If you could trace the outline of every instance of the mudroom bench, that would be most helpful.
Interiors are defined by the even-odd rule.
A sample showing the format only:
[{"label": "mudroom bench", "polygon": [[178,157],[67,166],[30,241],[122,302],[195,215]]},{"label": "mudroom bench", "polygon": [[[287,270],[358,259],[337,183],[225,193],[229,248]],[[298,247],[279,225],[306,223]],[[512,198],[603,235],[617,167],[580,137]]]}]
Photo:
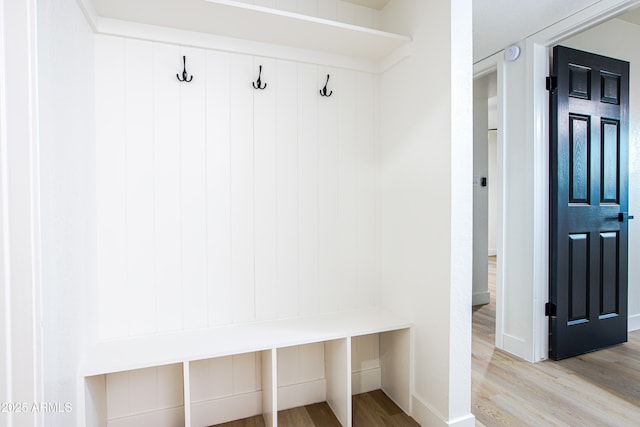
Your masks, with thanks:
[{"label": "mudroom bench", "polygon": [[[125,427],[130,426],[205,426],[261,414],[269,427],[278,425],[278,410],[289,408],[301,399],[307,404],[326,400],[343,427],[352,425],[352,395],[380,388],[407,413],[410,409],[411,323],[380,308],[366,309],[189,331],[97,343],[86,353],[79,377],[84,391],[84,417],[87,426]],[[304,363],[304,354],[319,354],[325,358],[316,363],[324,366],[324,377],[312,383],[285,387],[279,383],[293,367],[284,360],[278,363],[279,356],[285,358],[287,350],[297,346],[302,349],[315,346],[320,351],[301,353],[300,365]],[[233,396],[205,399],[193,396],[205,389],[215,389],[219,380],[215,376],[237,376],[236,383],[245,375],[262,386],[260,390],[247,391],[238,387]],[[377,361],[366,360],[353,367],[358,340],[377,346],[371,353],[377,356]],[[256,370],[234,369],[234,359],[248,357],[256,361]],[[128,392],[109,393],[120,381]],[[132,401],[140,402],[140,396],[148,396],[145,404],[139,403],[132,409]],[[222,366],[218,371],[207,366]]]}]

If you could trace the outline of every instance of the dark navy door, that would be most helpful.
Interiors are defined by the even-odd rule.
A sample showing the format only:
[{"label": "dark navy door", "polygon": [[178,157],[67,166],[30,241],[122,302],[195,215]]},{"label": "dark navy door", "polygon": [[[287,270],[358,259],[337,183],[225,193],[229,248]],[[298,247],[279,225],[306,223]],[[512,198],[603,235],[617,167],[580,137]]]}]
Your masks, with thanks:
[{"label": "dark navy door", "polygon": [[559,46],[553,49],[553,71],[550,108],[550,269],[550,358],[562,359],[627,341],[628,181],[629,63]]}]

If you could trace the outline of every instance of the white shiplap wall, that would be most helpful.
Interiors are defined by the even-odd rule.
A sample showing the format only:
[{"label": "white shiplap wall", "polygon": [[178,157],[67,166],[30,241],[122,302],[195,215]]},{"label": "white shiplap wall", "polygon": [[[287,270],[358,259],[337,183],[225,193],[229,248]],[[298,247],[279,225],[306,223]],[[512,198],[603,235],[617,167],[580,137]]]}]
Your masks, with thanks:
[{"label": "white shiplap wall", "polygon": [[[96,36],[96,71],[98,254],[99,285],[97,339],[104,340],[348,309],[374,304],[376,300],[376,224],[375,75],[324,66],[169,45],[110,36]],[[235,417],[233,407],[247,416],[260,409],[260,354],[250,354],[191,363],[192,416],[203,422],[218,422]],[[179,393],[165,401],[160,396],[182,389],[179,365],[164,370],[150,369],[106,375],[110,426],[133,425],[183,413]],[[324,353],[322,344],[285,349],[279,352],[279,406],[289,407],[324,398]],[[370,337],[367,351],[355,352],[354,370],[363,370],[360,360],[377,367],[376,337]],[[182,55],[187,55],[187,71],[195,76],[191,83],[178,83],[175,73],[182,70]],[[250,83],[256,79],[259,64],[263,66],[262,80],[268,85],[265,91],[255,91]],[[318,96],[328,73],[333,97]],[[229,365],[243,375],[229,375]]]},{"label": "white shiplap wall", "polygon": [[[375,75],[343,69],[106,36],[96,36],[97,183],[99,288],[97,338],[109,339],[340,310],[370,305],[375,301],[376,233]],[[195,76],[191,83],[178,83],[175,73],[182,71],[182,55],[187,55],[187,71]],[[263,92],[252,89],[259,65],[263,66],[262,80],[269,85]],[[330,72],[332,97],[323,99],[318,92]]]}]

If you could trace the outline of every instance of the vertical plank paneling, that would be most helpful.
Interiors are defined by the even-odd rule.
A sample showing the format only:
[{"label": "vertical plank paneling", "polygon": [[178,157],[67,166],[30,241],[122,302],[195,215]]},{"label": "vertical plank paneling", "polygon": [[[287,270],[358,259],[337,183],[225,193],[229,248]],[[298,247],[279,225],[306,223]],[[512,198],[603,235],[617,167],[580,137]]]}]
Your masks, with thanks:
[{"label": "vertical plank paneling", "polygon": [[254,153],[255,249],[255,284],[256,320],[272,319],[277,317],[278,303],[277,262],[278,258],[277,247],[277,199],[276,176],[277,165],[276,152],[276,94],[280,88],[275,81],[277,73],[275,60],[263,58],[254,58],[254,81],[257,76],[259,64],[263,66],[262,75],[262,81],[268,85],[265,90],[253,90],[254,116],[253,138],[254,142]]},{"label": "vertical plank paneling", "polygon": [[299,288],[299,309],[301,313],[315,313],[319,312],[318,299],[319,292],[318,273],[318,193],[319,186],[318,165],[318,96],[317,67],[309,65],[299,65],[298,96],[298,225]]},{"label": "vertical plank paneling", "polygon": [[299,382],[306,382],[320,379],[325,377],[325,368],[324,345],[323,343],[311,343],[313,344],[304,345],[299,347]]},{"label": "vertical plank paneling", "polygon": [[277,94],[276,117],[277,152],[276,156],[277,172],[277,297],[278,316],[283,317],[290,317],[298,314],[298,164],[298,69],[296,64],[288,61],[277,61]]},{"label": "vertical plank paneling", "polygon": [[233,394],[233,360],[231,356],[216,358],[190,362],[190,387],[192,402],[196,403],[208,400],[222,398]]},{"label": "vertical plank paneling", "polygon": [[356,10],[355,24],[359,26],[368,27],[372,28],[375,27],[374,9],[368,7],[360,6]]},{"label": "vertical plank paneling", "polygon": [[279,9],[291,12],[297,12],[297,8],[298,4],[297,0],[275,0],[276,4]]},{"label": "vertical plank paneling", "polygon": [[356,126],[357,106],[357,98],[361,95],[358,90],[355,71],[341,71],[338,104],[339,115],[338,122],[339,133],[338,138],[338,240],[336,248],[338,255],[338,288],[342,290],[341,296],[335,295],[339,303],[339,308],[344,309],[358,305],[357,248],[357,238],[360,225],[357,221],[357,203],[358,197],[357,186],[360,163],[357,152],[360,135]]},{"label": "vertical plank paneling", "polygon": [[212,359],[209,362],[209,373],[208,382],[211,389],[211,394],[205,397],[215,398],[233,395],[233,371],[234,361],[232,356],[228,356]]},{"label": "vertical plank paneling", "polygon": [[363,306],[373,306],[376,298],[376,180],[375,136],[377,131],[375,116],[375,77],[371,74],[357,73],[356,81],[358,97],[357,102],[356,128],[359,135],[357,157],[359,167],[356,192],[357,196],[357,219],[358,229],[356,253],[358,270],[357,275],[357,285],[358,305]]},{"label": "vertical plank paneling", "polygon": [[285,386],[298,383],[299,381],[300,346],[292,346],[278,349],[278,375],[277,382],[279,386]]},{"label": "vertical plank paneling", "polygon": [[233,364],[233,390],[234,394],[249,393],[260,389],[261,383],[257,381],[261,376],[261,359],[259,353],[245,353],[247,354],[236,355],[232,356]]},{"label": "vertical plank paneling", "polygon": [[195,403],[209,399],[212,394],[211,389],[214,384],[219,383],[222,379],[211,380],[210,375],[210,359],[194,361],[189,362],[189,393],[191,398],[191,402]]},{"label": "vertical plank paneling", "polygon": [[157,399],[157,380],[158,368],[153,367],[129,371],[129,401],[130,409],[132,414],[138,414],[147,413],[159,409]]},{"label": "vertical plank paneling", "polygon": [[184,384],[184,375],[183,364],[173,364],[171,365],[165,365],[157,367],[157,394],[158,408],[170,408],[184,405],[185,399],[183,388]]},{"label": "vertical plank paneling", "polygon": [[297,0],[297,11],[298,13],[310,16],[318,16],[318,0]]},{"label": "vertical plank paneling", "polygon": [[342,1],[338,1],[337,6],[337,19],[338,21],[354,25],[358,25],[358,11],[361,7],[352,3]]},{"label": "vertical plank paneling", "polygon": [[154,47],[154,190],[155,248],[156,315],[158,332],[178,330],[182,328],[182,305],[175,302],[182,300],[181,271],[180,170],[181,111],[180,100],[180,85],[174,74],[168,72],[176,67],[181,52],[180,47],[156,43]]},{"label": "vertical plank paneling", "polygon": [[100,339],[109,339],[123,337],[128,334],[128,307],[126,269],[127,262],[126,253],[126,209],[125,205],[126,183],[126,150],[124,106],[125,102],[125,92],[124,39],[106,36],[96,36],[95,45],[96,51],[95,74],[96,118],[96,161],[97,223],[98,315],[99,319],[98,334]]},{"label": "vertical plank paneling", "polygon": [[120,372],[106,375],[106,380],[107,410],[108,418],[110,419],[123,417],[131,415],[129,389],[129,372]]},{"label": "vertical plank paneling", "polygon": [[206,251],[206,163],[206,72],[204,51],[195,49],[184,49],[182,54],[187,56],[189,74],[195,75],[191,83],[181,83],[181,107],[182,111],[181,146],[181,219],[183,310],[184,326],[187,329],[207,326],[207,301],[206,274],[207,270]]},{"label": "vertical plank paneling", "polygon": [[231,272],[231,237],[230,192],[229,95],[229,81],[230,59],[229,54],[217,52],[207,52],[207,71],[207,241],[209,301],[208,306],[209,326],[231,323],[233,317]]},{"label": "vertical plank paneling", "polygon": [[338,0],[318,0],[318,17],[330,20],[338,20]]},{"label": "vertical plank paneling", "polygon": [[321,69],[318,74],[318,84],[321,88],[325,84],[327,74],[331,75],[329,88],[334,94],[330,97],[320,97],[318,113],[318,132],[319,203],[318,207],[319,229],[319,285],[322,291],[317,294],[319,307],[322,312],[336,310],[342,297],[339,293],[338,256],[337,252],[339,247],[338,232],[338,187],[339,183],[338,118],[338,106],[339,100],[342,95],[339,75],[335,69]]},{"label": "vertical plank paneling", "polygon": [[154,245],[154,219],[153,196],[154,192],[153,137],[153,110],[154,96],[153,79],[148,77],[153,75],[153,47],[152,43],[135,40],[127,40],[125,44],[126,124],[127,145],[126,150],[127,178],[126,200],[127,222],[127,258],[128,298],[131,302],[129,333],[136,336],[155,332]]},{"label": "vertical plank paneling", "polygon": [[372,335],[367,335],[355,337],[352,340],[352,369],[354,372],[380,368],[379,355],[379,334],[370,334]]},{"label": "vertical plank paneling", "polygon": [[[376,221],[375,76],[361,72],[323,68],[313,65],[195,49],[101,36],[96,39],[97,176],[100,338],[113,338],[323,312],[371,304],[375,299]],[[175,78],[183,52],[187,57],[187,71],[195,77],[191,83],[179,83]],[[250,83],[256,79],[259,65],[263,65],[262,80],[269,85],[265,91],[254,90]],[[319,97],[328,72],[331,76],[329,84],[333,97]],[[318,9],[338,9],[335,1],[314,2]]]},{"label": "vertical plank paneling", "polygon": [[233,307],[234,322],[249,321],[255,319],[254,266],[254,182],[253,113],[253,89],[250,84],[254,74],[252,57],[234,54],[231,57],[230,90],[230,133],[231,155],[231,231],[232,288],[233,296],[230,302]]}]

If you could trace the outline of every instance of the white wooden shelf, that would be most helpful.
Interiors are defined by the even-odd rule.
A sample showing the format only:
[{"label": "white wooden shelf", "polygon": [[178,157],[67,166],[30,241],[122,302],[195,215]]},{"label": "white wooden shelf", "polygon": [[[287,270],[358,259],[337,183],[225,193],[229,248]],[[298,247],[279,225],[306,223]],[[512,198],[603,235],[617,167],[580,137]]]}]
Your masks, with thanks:
[{"label": "white wooden shelf", "polygon": [[222,36],[324,52],[358,58],[381,60],[387,57],[397,49],[411,41],[410,37],[300,14],[248,4],[231,0],[169,0],[163,1],[161,7],[153,0],[95,0],[97,15],[107,18],[219,35]]},{"label": "white wooden shelf", "polygon": [[81,371],[82,376],[90,376],[123,371],[231,355],[340,339],[407,328],[411,326],[407,321],[378,308],[333,313],[308,317],[303,317],[191,331],[112,341],[97,344],[87,352]]},{"label": "white wooden shelf", "polygon": [[[268,427],[277,425],[279,405],[291,405],[291,392],[280,395],[278,353],[294,346],[322,345],[324,376],[319,400],[326,400],[343,426],[352,426],[352,394],[380,387],[405,410],[409,411],[410,389],[410,323],[381,309],[359,310],[194,331],[99,343],[87,353],[81,374],[85,396],[86,425],[103,427],[110,425],[126,427],[183,425],[189,427],[213,424],[262,414]],[[219,381],[207,375],[209,363],[217,364],[228,356],[248,358],[261,362],[260,376],[261,388],[222,398],[201,398],[202,388]],[[374,358],[380,362],[375,366],[352,366],[352,342],[375,335],[376,349]],[[139,395],[172,397],[137,406],[133,412],[123,414],[118,401]],[[295,392],[308,393],[307,384],[299,383]],[[126,385],[109,395],[110,385]],[[199,390],[200,397],[192,396],[192,390]],[[318,393],[313,391],[311,399],[318,399]],[[255,375],[250,369],[242,375]],[[114,404],[108,396],[116,396]]]}]

